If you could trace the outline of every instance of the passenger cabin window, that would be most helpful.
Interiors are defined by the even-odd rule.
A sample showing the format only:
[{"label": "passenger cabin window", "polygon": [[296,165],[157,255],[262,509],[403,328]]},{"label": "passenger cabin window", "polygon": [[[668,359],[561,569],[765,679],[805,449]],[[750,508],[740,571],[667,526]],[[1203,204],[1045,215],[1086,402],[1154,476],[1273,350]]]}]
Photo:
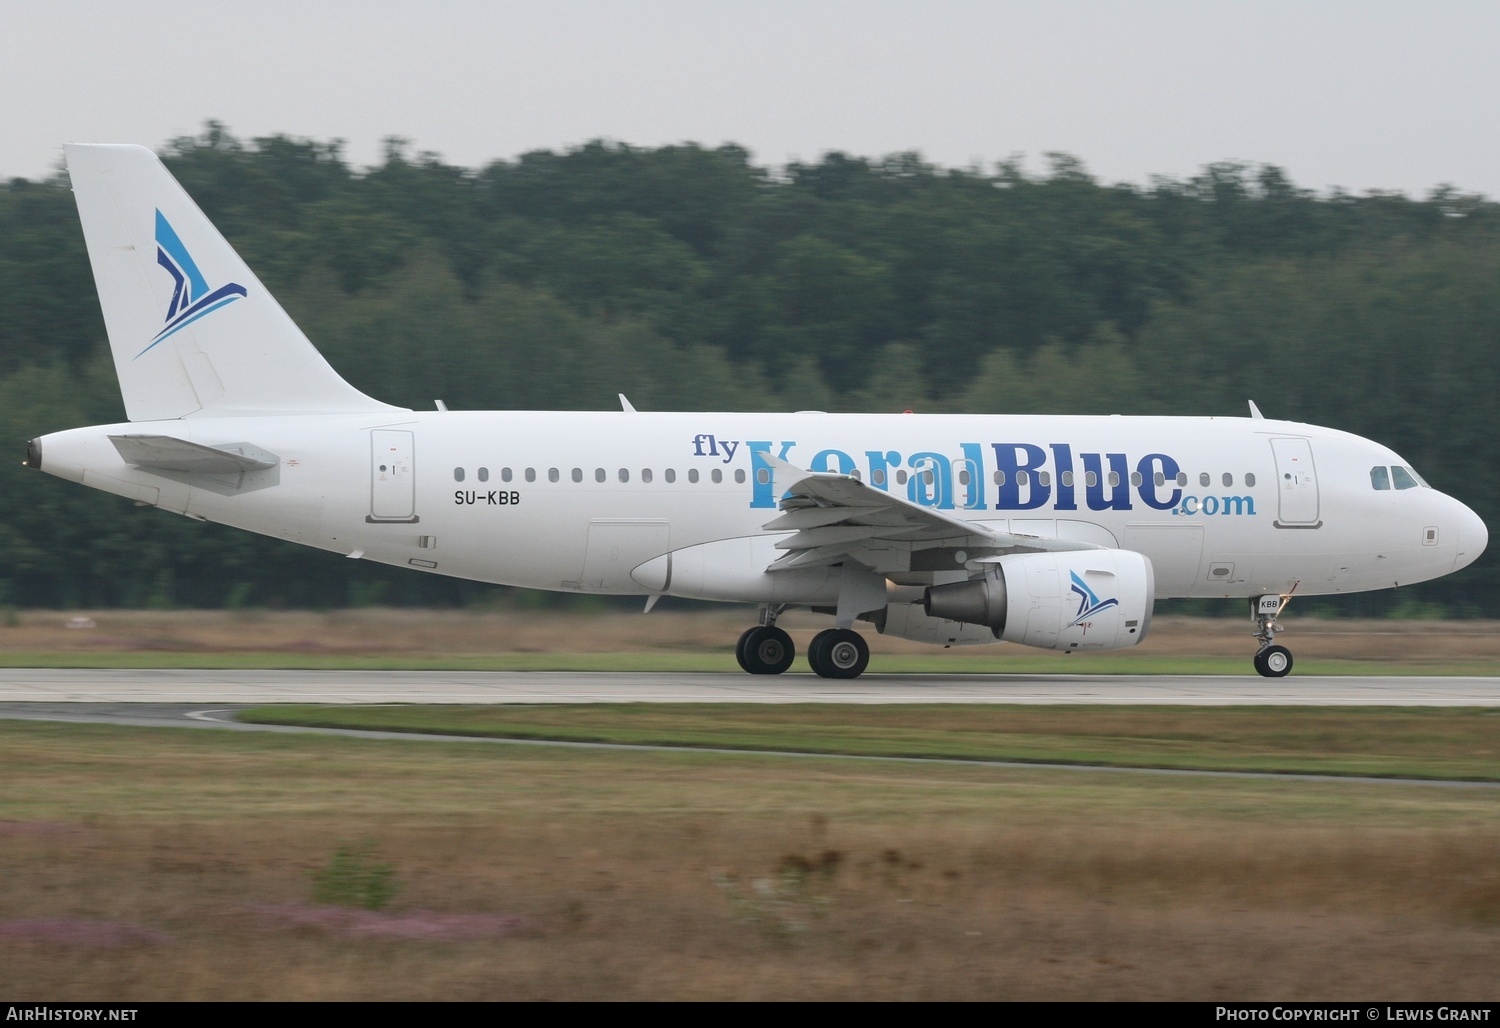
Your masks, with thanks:
[{"label": "passenger cabin window", "polygon": [[1233,477],[1232,473],[1224,473],[1222,477],[1222,484],[1226,487],[1233,487]]},{"label": "passenger cabin window", "polygon": [[735,482],[742,484],[746,481],[746,475],[744,469],[737,469],[735,472]]},{"label": "passenger cabin window", "polygon": [[1205,472],[1200,473],[1199,479],[1200,487],[1209,487],[1211,483],[1211,477],[1209,473]]},{"label": "passenger cabin window", "polygon": [[548,477],[549,481],[554,483],[559,481],[560,475],[558,468],[551,468],[548,472]]},{"label": "passenger cabin window", "polygon": [[874,469],[872,472],[872,482],[877,486],[884,486],[886,483],[886,473],[884,469]]},{"label": "passenger cabin window", "polygon": [[629,470],[622,468],[618,470],[618,478],[621,483],[629,483]]},{"label": "passenger cabin window", "polygon": [[688,470],[688,482],[695,484],[699,482],[699,472],[697,468],[693,468]]},{"label": "passenger cabin window", "polygon": [[603,467],[595,469],[595,480],[599,483],[604,483],[607,478],[607,472]]},{"label": "passenger cabin window", "polygon": [[487,482],[489,479],[489,472],[487,467],[480,467],[478,470],[478,478],[480,482]]},{"label": "passenger cabin window", "polygon": [[643,483],[650,483],[653,479],[653,473],[650,468],[641,470],[641,479]]},{"label": "passenger cabin window", "polygon": [[528,483],[536,481],[536,473],[534,468],[528,468],[525,469],[525,479]]},{"label": "passenger cabin window", "polygon": [[1254,487],[1257,479],[1253,473],[1245,473],[1244,480],[1246,487]]},{"label": "passenger cabin window", "polygon": [[574,468],[571,473],[572,481],[576,483],[582,482],[583,478],[583,472],[581,468]]},{"label": "passenger cabin window", "polygon": [[454,480],[458,482],[463,482],[465,478],[465,470],[461,467],[456,467],[454,470]]},{"label": "passenger cabin window", "polygon": [[665,482],[670,483],[675,483],[676,477],[675,469],[669,468],[664,471]]},{"label": "passenger cabin window", "polygon": [[712,470],[711,475],[711,479],[714,484],[718,484],[722,482],[723,478],[722,470],[717,468]]},{"label": "passenger cabin window", "polygon": [[757,483],[764,485],[769,485],[771,480],[769,470],[765,468],[757,469],[756,475]]}]

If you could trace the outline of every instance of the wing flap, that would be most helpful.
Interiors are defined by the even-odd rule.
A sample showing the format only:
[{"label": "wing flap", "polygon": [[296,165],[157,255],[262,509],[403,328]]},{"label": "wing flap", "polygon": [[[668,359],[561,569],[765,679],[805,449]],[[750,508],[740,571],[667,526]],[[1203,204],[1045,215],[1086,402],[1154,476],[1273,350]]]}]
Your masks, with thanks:
[{"label": "wing flap", "polygon": [[769,572],[829,565],[852,561],[886,573],[916,569],[912,554],[926,550],[963,550],[967,564],[991,562],[1013,552],[1064,551],[1102,548],[1093,543],[1002,532],[870,486],[857,478],[833,473],[807,471],[768,453],[763,456],[775,472],[777,488],[784,494],[780,515],[763,526],[766,531],[791,533],[775,543],[775,549],[787,551],[768,566]]}]

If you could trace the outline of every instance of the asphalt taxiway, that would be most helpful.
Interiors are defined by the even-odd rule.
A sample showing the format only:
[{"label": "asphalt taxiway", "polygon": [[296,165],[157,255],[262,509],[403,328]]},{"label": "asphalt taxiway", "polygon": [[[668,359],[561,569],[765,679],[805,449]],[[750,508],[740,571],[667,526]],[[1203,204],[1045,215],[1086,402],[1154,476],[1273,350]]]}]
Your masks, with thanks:
[{"label": "asphalt taxiway", "polygon": [[[425,703],[568,704],[645,702],[894,704],[899,703],[1262,705],[1500,707],[1500,677],[1433,678],[1411,677],[1308,677],[1277,680],[1230,676],[1087,676],[867,675],[850,682],[827,681],[804,673],[762,678],[733,674],[580,673],[568,672],[441,672],[0,669],[0,719],[295,733],[311,732],[357,737],[599,749],[627,749],[620,744],[450,737],[378,731],[247,724],[235,720],[238,707],[271,703]],[[990,761],[993,766],[1127,774],[1325,780],[1325,776],[1046,764]],[[1338,778],[1342,781],[1468,788],[1500,788],[1495,782]],[[936,758],[855,758],[838,755],[797,753],[806,759],[947,762]]]},{"label": "asphalt taxiway", "polygon": [[0,669],[0,704],[150,704],[381,703],[556,704],[649,702],[668,703],[830,703],[875,704],[918,703],[1371,706],[1500,706],[1500,677],[1329,677],[1307,676],[1267,679],[1256,676],[932,675],[867,674],[852,681],[826,680],[807,674],[752,676],[742,674],[558,672],[33,669]]}]

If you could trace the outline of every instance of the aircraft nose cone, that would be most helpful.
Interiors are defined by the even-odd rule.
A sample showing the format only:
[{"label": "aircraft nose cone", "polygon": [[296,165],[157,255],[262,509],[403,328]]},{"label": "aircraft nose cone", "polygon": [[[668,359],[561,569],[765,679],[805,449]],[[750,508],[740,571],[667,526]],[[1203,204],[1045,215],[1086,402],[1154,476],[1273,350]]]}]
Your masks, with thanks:
[{"label": "aircraft nose cone", "polygon": [[1472,564],[1484,551],[1488,542],[1488,532],[1485,523],[1473,510],[1459,503],[1461,513],[1458,522],[1458,539],[1459,545],[1454,567],[1455,571]]}]

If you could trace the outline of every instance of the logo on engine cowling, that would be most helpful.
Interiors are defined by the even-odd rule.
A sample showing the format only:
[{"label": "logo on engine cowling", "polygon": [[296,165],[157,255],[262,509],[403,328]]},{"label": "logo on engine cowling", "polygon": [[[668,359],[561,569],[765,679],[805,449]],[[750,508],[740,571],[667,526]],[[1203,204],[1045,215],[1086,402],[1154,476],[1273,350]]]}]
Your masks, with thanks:
[{"label": "logo on engine cowling", "polygon": [[1094,615],[1119,604],[1118,597],[1101,600],[1076,571],[1070,571],[1071,581],[1071,591],[1079,597],[1079,604],[1075,617],[1068,627],[1075,627]]}]

